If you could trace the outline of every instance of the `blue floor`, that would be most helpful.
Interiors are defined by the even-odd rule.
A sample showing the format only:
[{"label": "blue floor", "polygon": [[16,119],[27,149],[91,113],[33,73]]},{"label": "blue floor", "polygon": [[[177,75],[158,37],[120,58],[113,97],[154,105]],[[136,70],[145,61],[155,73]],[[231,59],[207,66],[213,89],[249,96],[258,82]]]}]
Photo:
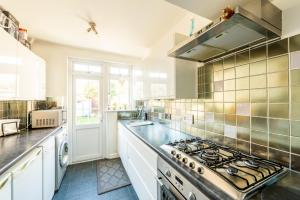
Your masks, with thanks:
[{"label": "blue floor", "polygon": [[94,162],[90,162],[79,164],[69,166],[66,172],[66,174],[63,180],[59,191],[54,196],[53,200],[139,200],[132,186],[128,186],[109,192],[99,195],[97,193],[97,184],[96,165],[96,161],[92,161]]}]

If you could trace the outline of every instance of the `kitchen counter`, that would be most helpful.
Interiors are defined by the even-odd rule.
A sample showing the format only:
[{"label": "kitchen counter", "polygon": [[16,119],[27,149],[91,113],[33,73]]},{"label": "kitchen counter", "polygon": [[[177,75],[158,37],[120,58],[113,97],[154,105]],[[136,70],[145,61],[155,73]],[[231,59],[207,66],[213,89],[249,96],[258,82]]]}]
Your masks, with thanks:
[{"label": "kitchen counter", "polygon": [[61,127],[56,127],[58,128],[51,128],[39,129],[27,130],[23,131],[19,134],[3,137],[0,138],[0,175],[10,168],[11,167],[28,153],[32,150],[39,145],[49,137],[57,132]]},{"label": "kitchen counter", "polygon": [[[143,126],[131,127],[127,125],[130,120],[119,120],[125,127],[157,153],[179,172],[189,180],[196,186],[208,197],[212,199],[218,199],[223,200],[227,199],[230,200],[231,198],[225,194],[211,183],[200,176],[192,172],[186,167],[182,165],[160,148],[160,146],[174,140],[188,139],[194,137],[184,133],[170,129],[167,127],[156,122],[152,125]],[[281,200],[288,199],[286,200],[300,199],[300,173],[289,171],[285,176],[274,184],[270,185],[259,190],[254,196],[249,199],[253,200]]]}]

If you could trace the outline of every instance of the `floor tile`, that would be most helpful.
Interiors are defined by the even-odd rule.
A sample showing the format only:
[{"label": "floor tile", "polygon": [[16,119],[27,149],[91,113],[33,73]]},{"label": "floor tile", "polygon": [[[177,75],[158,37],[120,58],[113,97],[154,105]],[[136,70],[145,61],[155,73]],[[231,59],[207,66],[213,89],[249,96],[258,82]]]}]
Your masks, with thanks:
[{"label": "floor tile", "polygon": [[94,162],[89,162],[72,165],[68,166],[66,173],[61,185],[60,189],[56,193],[52,200],[138,200],[136,193],[131,185],[118,189],[99,195],[97,193],[97,182],[96,165],[96,161],[92,161]]}]

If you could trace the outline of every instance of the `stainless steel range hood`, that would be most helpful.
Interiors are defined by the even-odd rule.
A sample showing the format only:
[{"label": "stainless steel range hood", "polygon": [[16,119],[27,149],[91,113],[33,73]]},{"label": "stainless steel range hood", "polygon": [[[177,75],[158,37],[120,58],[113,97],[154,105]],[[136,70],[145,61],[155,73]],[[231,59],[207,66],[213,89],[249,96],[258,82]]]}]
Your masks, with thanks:
[{"label": "stainless steel range hood", "polygon": [[237,50],[251,45],[260,42],[280,37],[282,30],[282,14],[280,10],[267,0],[252,0],[249,4],[242,7],[238,5],[234,10],[234,14],[230,18],[225,20],[221,18],[213,22],[209,25],[202,29],[186,40],[178,44],[172,49],[168,53],[169,56],[187,60],[202,62],[206,62]]}]

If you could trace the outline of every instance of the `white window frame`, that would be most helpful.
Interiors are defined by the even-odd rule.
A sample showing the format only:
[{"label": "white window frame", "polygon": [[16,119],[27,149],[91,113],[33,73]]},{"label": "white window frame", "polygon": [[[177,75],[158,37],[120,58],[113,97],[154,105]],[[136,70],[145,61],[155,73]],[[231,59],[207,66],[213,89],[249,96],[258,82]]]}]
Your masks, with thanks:
[{"label": "white window frame", "polygon": [[[109,96],[110,86],[109,82],[110,80],[114,80],[118,79],[123,78],[127,80],[128,80],[129,88],[129,107],[125,110],[132,110],[134,106],[134,103],[132,97],[133,82],[132,79],[132,72],[133,68],[132,65],[121,64],[115,63],[111,63],[111,64],[107,69],[107,110],[109,105],[108,99],[109,101]],[[128,69],[128,75],[123,75],[111,74],[110,72],[110,68],[113,67],[120,68],[124,68]],[[122,66],[123,65],[125,66]]]}]

